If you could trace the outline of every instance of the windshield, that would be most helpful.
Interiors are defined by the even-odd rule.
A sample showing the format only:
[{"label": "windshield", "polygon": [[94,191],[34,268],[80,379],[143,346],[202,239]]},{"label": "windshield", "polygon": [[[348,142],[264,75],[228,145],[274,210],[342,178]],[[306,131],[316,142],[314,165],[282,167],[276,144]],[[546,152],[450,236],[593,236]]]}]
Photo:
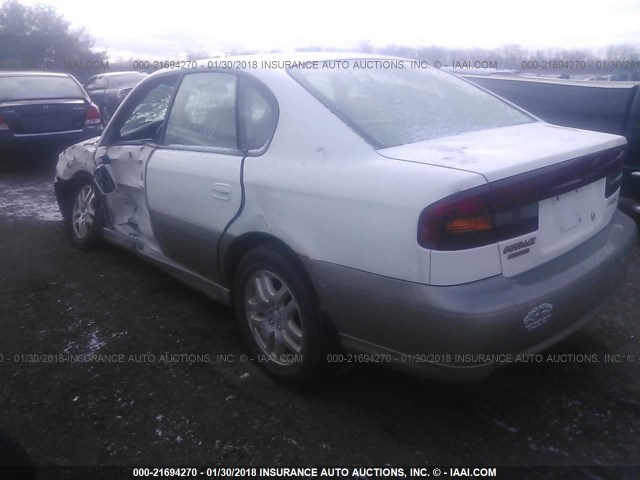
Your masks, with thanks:
[{"label": "windshield", "polygon": [[399,63],[407,68],[354,68],[358,61],[350,60],[350,68],[332,69],[290,69],[288,73],[376,148],[384,148],[480,130],[532,122],[537,120],[505,102],[453,75],[431,68],[424,70],[408,69],[407,63]]},{"label": "windshield", "polygon": [[47,76],[28,76],[16,76],[0,77],[0,101],[27,100],[66,98],[85,98],[80,87],[74,80],[69,77]]}]

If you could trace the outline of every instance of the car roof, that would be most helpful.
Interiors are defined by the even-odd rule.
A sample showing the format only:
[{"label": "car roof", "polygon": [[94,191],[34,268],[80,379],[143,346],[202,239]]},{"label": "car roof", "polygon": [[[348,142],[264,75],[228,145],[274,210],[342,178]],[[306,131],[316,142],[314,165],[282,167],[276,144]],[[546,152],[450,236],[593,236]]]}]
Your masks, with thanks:
[{"label": "car roof", "polygon": [[[289,52],[269,53],[214,57],[195,61],[197,68],[206,69],[211,62],[238,62],[239,67],[233,69],[257,72],[260,68],[256,69],[249,66],[243,67],[243,62],[271,62],[276,61],[281,62],[288,61],[293,63],[306,62],[341,60],[364,60],[368,59],[387,60],[410,60],[405,58],[378,54],[368,54],[353,52],[319,51],[321,52]],[[179,70],[185,70],[194,71],[193,64],[185,60],[185,65],[175,68],[166,68],[152,73],[151,76],[172,72]],[[284,74],[285,68],[273,68],[269,67],[269,70],[281,70]]]},{"label": "car roof", "polygon": [[632,88],[640,84],[638,81],[597,81],[578,79],[565,79],[544,77],[526,76],[515,76],[493,75],[489,76],[483,75],[469,75],[463,72],[450,71],[472,81],[476,79],[491,79],[515,82],[523,82],[545,84],[550,84],[585,87],[592,88],[604,88],[613,89],[620,88],[627,89]]},{"label": "car roof", "polygon": [[124,75],[139,74],[144,76],[148,75],[147,73],[138,71],[119,71],[117,72],[107,72],[95,75],[94,76],[94,77],[98,76],[113,77]]},{"label": "car roof", "polygon": [[281,62],[285,61],[294,62],[311,62],[318,61],[370,59],[391,60],[407,60],[400,57],[391,56],[376,54],[367,54],[351,52],[320,51],[322,52],[300,52],[253,54],[222,57],[216,57],[197,61],[198,65],[206,65],[210,62],[215,61],[230,61],[234,62],[251,61],[277,61]]},{"label": "car roof", "polygon": [[217,57],[203,60],[203,61],[218,60],[278,60],[282,61],[286,60],[295,61],[317,61],[330,60],[353,59],[401,59],[401,57],[391,56],[371,53],[371,54],[356,52],[330,51],[318,51],[306,52],[295,51],[291,52],[263,53],[231,56]]},{"label": "car roof", "polygon": [[0,71],[0,77],[28,76],[39,77],[72,77],[66,73],[43,71]]}]

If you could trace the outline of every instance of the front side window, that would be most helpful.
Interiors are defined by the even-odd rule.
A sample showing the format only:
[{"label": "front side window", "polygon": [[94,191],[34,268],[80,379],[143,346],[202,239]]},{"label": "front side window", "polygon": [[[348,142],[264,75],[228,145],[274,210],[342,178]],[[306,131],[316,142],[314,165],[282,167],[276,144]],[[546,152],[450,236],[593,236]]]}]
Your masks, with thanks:
[{"label": "front side window", "polygon": [[475,86],[444,72],[435,69],[417,70],[406,68],[352,68],[342,69],[304,70],[289,70],[290,75],[377,148],[384,148],[481,130],[533,122],[535,119]]},{"label": "front side window", "polygon": [[132,100],[134,106],[128,108],[129,112],[119,131],[119,136],[121,140],[135,140],[146,139],[157,140],[159,130],[165,118],[168,108],[175,86],[175,78],[168,78],[155,85],[140,97]]},{"label": "front side window", "polygon": [[124,138],[151,125],[161,125],[167,113],[175,85],[175,81],[172,79],[168,81],[158,84],[146,93],[126,119],[120,130],[121,137]]},{"label": "front side window", "polygon": [[237,80],[235,75],[215,72],[190,74],[185,76],[175,99],[167,125],[164,144],[171,145],[202,146],[238,150],[236,119],[236,102]]}]

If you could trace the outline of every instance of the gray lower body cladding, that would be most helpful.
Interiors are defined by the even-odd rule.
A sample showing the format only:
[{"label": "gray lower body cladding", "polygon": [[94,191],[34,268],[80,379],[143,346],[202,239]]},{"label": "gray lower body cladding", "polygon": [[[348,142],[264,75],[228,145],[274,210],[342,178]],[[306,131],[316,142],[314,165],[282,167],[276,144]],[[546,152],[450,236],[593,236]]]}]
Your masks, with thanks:
[{"label": "gray lower body cladding", "polygon": [[219,277],[217,265],[217,247],[221,232],[216,232],[210,229],[155,211],[150,212],[155,233],[166,255],[173,260],[201,275],[214,281],[219,281]]},{"label": "gray lower body cladding", "polygon": [[546,348],[570,334],[591,317],[624,280],[628,258],[636,247],[637,229],[635,223],[621,212],[616,212],[610,224],[579,247],[531,271],[509,279],[501,275],[466,284],[453,286],[430,286],[403,281],[318,261],[310,262],[309,266],[322,305],[336,327],[347,350],[371,353],[383,353],[392,357],[395,366],[409,370],[420,370],[453,381],[485,377],[496,365],[463,366],[455,363],[405,362],[406,355],[448,354],[452,356],[534,352]]}]

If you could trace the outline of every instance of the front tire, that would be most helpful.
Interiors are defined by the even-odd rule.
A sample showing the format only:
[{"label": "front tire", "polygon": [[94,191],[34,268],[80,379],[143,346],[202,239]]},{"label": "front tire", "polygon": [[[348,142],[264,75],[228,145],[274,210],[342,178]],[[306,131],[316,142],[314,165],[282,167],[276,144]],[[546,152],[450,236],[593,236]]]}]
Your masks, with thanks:
[{"label": "front tire", "polygon": [[318,304],[308,278],[291,254],[273,245],[262,245],[252,250],[244,256],[238,267],[234,285],[234,303],[237,319],[259,364],[279,380],[294,383],[301,383],[317,376],[326,364],[324,334]]},{"label": "front tire", "polygon": [[69,204],[69,210],[65,218],[68,239],[72,246],[79,249],[89,249],[98,245],[101,236],[102,224],[102,200],[99,192],[92,179],[86,178],[82,178],[76,182],[72,189]]}]

